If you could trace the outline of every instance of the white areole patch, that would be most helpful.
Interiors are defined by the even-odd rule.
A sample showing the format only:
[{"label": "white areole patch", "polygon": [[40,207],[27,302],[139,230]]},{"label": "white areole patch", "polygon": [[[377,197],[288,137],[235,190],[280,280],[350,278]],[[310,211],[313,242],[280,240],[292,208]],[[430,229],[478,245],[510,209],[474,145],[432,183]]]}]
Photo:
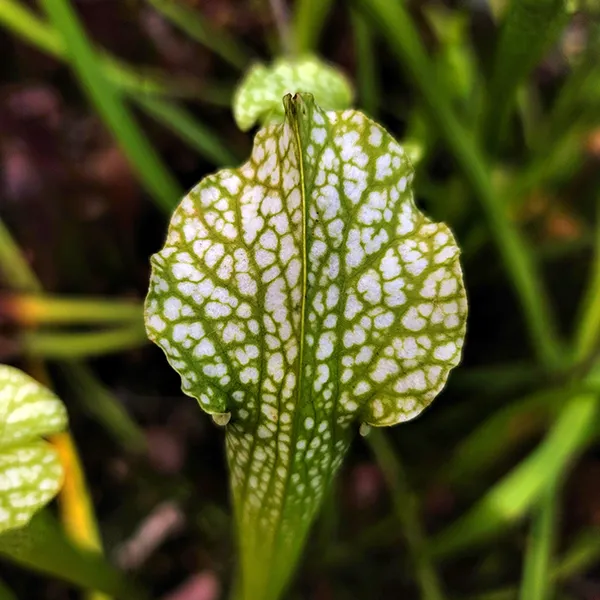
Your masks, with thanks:
[{"label": "white areole patch", "polygon": [[[417,416],[441,390],[451,368],[459,362],[464,337],[467,306],[456,244],[446,225],[433,223],[415,208],[411,187],[413,171],[404,151],[384,129],[357,111],[325,112],[307,94],[285,97],[286,121],[258,131],[250,160],[238,169],[225,169],[204,179],[188,194],[174,213],[164,249],[152,258],[152,276],[145,308],[146,330],[182,377],[183,392],[200,400],[201,408],[212,414],[232,413],[226,432],[234,500],[241,518],[242,558],[275,543],[291,548],[303,542],[297,536],[298,518],[307,527],[351,439],[353,421],[379,426],[392,425]],[[235,235],[224,234],[226,222]]]},{"label": "white areole patch", "polygon": [[0,365],[0,454],[0,532],[24,526],[38,510],[46,504],[58,493],[63,481],[63,470],[56,452],[42,437],[62,431],[67,425],[66,411],[61,401],[52,393],[26,374],[10,366]]}]

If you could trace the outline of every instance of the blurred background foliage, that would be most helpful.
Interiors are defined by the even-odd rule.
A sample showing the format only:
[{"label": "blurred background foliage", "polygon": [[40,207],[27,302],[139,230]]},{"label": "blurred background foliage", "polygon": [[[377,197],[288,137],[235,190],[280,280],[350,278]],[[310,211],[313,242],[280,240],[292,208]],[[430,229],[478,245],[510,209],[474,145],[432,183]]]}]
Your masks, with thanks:
[{"label": "blurred background foliage", "polygon": [[[222,434],[179,389],[179,381],[158,350],[146,342],[140,313],[149,273],[148,256],[161,246],[170,212],[186,189],[220,166],[239,164],[249,153],[252,137],[236,130],[229,107],[233,89],[248,65],[286,53],[316,52],[342,68],[356,84],[357,106],[381,122],[411,149],[417,167],[416,197],[424,212],[451,225],[462,246],[470,314],[464,361],[432,408],[413,422],[357,440],[314,531],[289,599],[346,600],[367,598],[589,600],[600,598],[600,220],[600,3],[595,0],[295,0],[39,0],[0,0],[0,273],[0,360],[18,365],[53,386],[67,404],[78,453],[70,437],[54,440],[71,468],[59,501],[61,528],[49,511],[32,524],[32,539],[43,540],[33,558],[24,542],[19,553],[7,553],[0,538],[1,598],[59,600],[80,597],[77,587],[97,588],[115,596],[183,600],[211,600],[226,596],[234,562]],[[78,552],[73,544],[99,549],[103,538],[106,560]],[[131,574],[143,590],[133,589],[107,562]]]}]

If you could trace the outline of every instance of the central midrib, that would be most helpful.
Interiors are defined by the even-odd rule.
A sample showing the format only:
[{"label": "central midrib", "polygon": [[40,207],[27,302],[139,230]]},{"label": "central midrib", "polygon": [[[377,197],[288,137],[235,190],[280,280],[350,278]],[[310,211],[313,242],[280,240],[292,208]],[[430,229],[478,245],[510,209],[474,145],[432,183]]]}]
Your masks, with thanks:
[{"label": "central midrib", "polygon": [[[305,345],[306,302],[308,277],[307,224],[308,215],[307,206],[307,194],[305,183],[304,165],[302,147],[299,127],[298,96],[296,95],[289,99],[293,117],[291,121],[297,154],[298,166],[300,178],[302,222],[301,242],[302,262],[302,284],[300,309],[301,315],[299,338],[299,343],[297,379],[297,389],[290,445],[290,449],[283,490],[283,498],[274,533],[271,559],[271,563],[277,549],[283,520],[284,510],[288,497],[287,490],[289,486],[294,464],[294,453],[299,423],[303,384],[303,370]],[[268,589],[271,594],[273,589]]]}]

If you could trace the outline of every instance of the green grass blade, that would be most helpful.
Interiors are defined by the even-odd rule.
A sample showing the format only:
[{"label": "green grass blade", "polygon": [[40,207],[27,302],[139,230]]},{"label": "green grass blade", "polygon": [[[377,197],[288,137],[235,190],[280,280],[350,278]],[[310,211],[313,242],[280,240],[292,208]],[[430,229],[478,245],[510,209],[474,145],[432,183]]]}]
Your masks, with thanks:
[{"label": "green grass blade", "polygon": [[145,186],[151,194],[158,206],[169,214],[182,194],[177,183],[161,162],[156,152],[137,125],[124,103],[118,91],[106,78],[101,70],[97,54],[88,39],[78,20],[77,16],[68,0],[43,0],[42,3],[54,26],[61,33],[67,47],[71,64],[83,87],[96,109],[116,138]]},{"label": "green grass blade", "polygon": [[60,36],[57,32],[50,28],[28,8],[20,4],[14,0],[0,0],[0,22],[10,30],[33,45],[56,57],[60,57],[64,55],[66,50],[63,42]]},{"label": "green grass blade", "polygon": [[0,219],[0,267],[5,279],[9,282],[11,286],[21,290],[31,291],[36,292],[40,291],[41,287],[33,271],[15,243],[4,223]]},{"label": "green grass blade", "polygon": [[[219,106],[230,106],[232,91],[229,87],[210,86],[206,83],[192,85],[190,81],[180,80],[154,69],[146,74],[103,52],[99,57],[103,71],[107,78],[120,89],[132,95],[139,94],[192,97]],[[68,55],[66,46],[59,33],[27,7],[14,0],[0,0],[0,24],[22,40],[60,60],[68,60]]]},{"label": "green grass blade", "polygon": [[172,102],[157,97],[141,96],[132,96],[132,100],[145,110],[152,117],[176,134],[200,155],[218,166],[232,166],[240,163],[240,158],[222,143],[218,135],[209,128],[193,118],[185,109]]},{"label": "green grass blade", "polygon": [[[124,409],[121,403],[100,384],[86,365],[70,359],[62,365],[70,384],[76,389],[80,390],[82,401],[86,402],[88,408],[106,428],[122,441],[130,450],[136,450],[144,444],[143,435],[137,426],[131,419]],[[24,259],[22,253],[0,220],[0,269],[4,274],[7,282],[12,288],[22,291],[37,292],[41,290],[41,285],[35,274],[29,265]],[[15,265],[20,267],[19,273],[14,270]]]},{"label": "green grass blade", "polygon": [[415,575],[421,593],[419,597],[423,600],[444,600],[445,596],[442,590],[442,586],[435,569],[426,551],[426,542],[423,530],[421,525],[416,496],[410,491],[404,470],[385,432],[374,428],[366,435],[366,440],[382,471],[392,494],[392,499],[396,515],[401,524],[404,536],[413,565]]},{"label": "green grass blade", "polygon": [[581,119],[583,113],[587,118],[585,120],[592,123],[597,122],[597,91],[600,87],[600,71],[597,59],[600,48],[600,22],[591,22],[586,45],[583,56],[579,56],[568,78],[561,88],[548,116],[545,121],[543,134],[540,138],[536,149],[538,153],[546,153],[548,144],[553,143],[562,138],[570,129],[574,120]]},{"label": "green grass blade", "polygon": [[24,295],[12,294],[0,294],[0,315],[21,324],[28,325],[55,324],[67,324],[128,323],[143,322],[142,305],[136,302],[103,298],[94,298],[84,297],[80,298],[44,295]]},{"label": "green grass blade", "polygon": [[600,528],[594,528],[585,530],[579,534],[569,548],[562,557],[560,561],[552,571],[552,577],[558,581],[565,581],[584,571],[588,568],[596,564],[600,561]]},{"label": "green grass blade", "polygon": [[555,536],[558,488],[557,482],[554,482],[544,490],[538,506],[533,516],[533,521],[530,528],[528,544],[525,557],[524,569],[519,596],[520,600],[548,600],[552,597],[551,592],[552,583],[550,575],[550,570],[555,540]]},{"label": "green grass blade", "polygon": [[484,498],[480,501],[463,516],[430,542],[430,552],[437,558],[448,556],[482,542],[501,531],[508,524],[520,518],[535,502],[540,496],[543,490],[557,480],[589,440],[590,431],[598,414],[598,398],[591,394],[581,394],[572,397],[564,406],[555,424],[543,442],[524,460],[498,483],[488,491]]},{"label": "green grass blade", "polygon": [[246,68],[252,56],[251,52],[238,40],[222,29],[215,29],[214,25],[207,21],[198,10],[194,10],[177,0],[147,0],[152,6],[191,38],[212,51],[237,69],[242,70]]},{"label": "green grass blade", "polygon": [[119,352],[144,345],[147,341],[143,326],[126,326],[97,332],[73,333],[33,331],[22,334],[20,338],[21,349],[31,355],[48,359],[60,359],[81,358]]},{"label": "green grass blade", "polygon": [[441,476],[444,482],[454,485],[466,484],[477,480],[478,476],[495,466],[497,462],[505,460],[511,455],[511,451],[543,430],[564,401],[564,390],[547,390],[534,393],[505,406],[491,415],[460,441],[449,463],[443,466]]},{"label": "green grass blade", "polygon": [[295,50],[300,54],[315,51],[317,47],[319,38],[324,24],[332,5],[332,0],[298,0],[294,3],[295,8],[293,24],[295,43]]},{"label": "green grass blade", "polygon": [[[509,393],[517,389],[530,389],[532,385],[540,383],[543,379],[544,373],[532,362],[520,361],[506,364],[501,363],[475,367],[463,367],[456,375],[453,382],[461,391],[468,390],[480,391],[485,389],[492,393]],[[494,389],[490,391],[488,384],[491,380],[495,382]]]},{"label": "green grass blade", "polygon": [[[547,575],[552,585],[565,582],[597,564],[600,559],[600,528],[585,530],[579,534],[564,555],[557,562],[556,566],[552,567]],[[474,596],[469,596],[467,600],[516,600],[519,592],[516,587],[504,587],[499,589]]]},{"label": "green grass blade", "polygon": [[[233,153],[223,145],[214,133],[199,121],[169,99],[159,96],[168,96],[181,93],[181,87],[167,77],[153,73],[150,77],[140,73],[122,62],[107,55],[100,55],[100,59],[105,76],[152,117],[167,127],[207,159],[217,165],[238,163]],[[59,35],[31,11],[9,0],[0,0],[0,21],[12,32],[44,51],[62,60],[68,60],[66,49]],[[202,86],[202,90],[192,90],[188,92],[211,104],[230,107],[231,89]]]},{"label": "green grass blade", "polygon": [[372,33],[368,24],[361,13],[355,10],[351,10],[351,18],[354,36],[355,46],[355,52],[357,63],[357,82],[358,94],[361,107],[367,114],[373,118],[377,118],[380,101],[380,90],[379,79],[377,73],[377,61],[374,50],[374,43]]},{"label": "green grass blade", "polygon": [[482,136],[489,150],[495,150],[500,142],[510,111],[514,107],[518,88],[538,63],[567,20],[566,6],[564,0],[512,0],[509,4],[502,23],[491,80],[488,86],[487,102],[482,121]]},{"label": "green grass blade", "polygon": [[145,436],[142,430],[126,411],[121,402],[104,386],[96,379],[86,367],[75,361],[67,361],[60,364],[67,383],[86,412],[105,428],[119,444],[131,452],[138,453],[143,451],[146,445]]},{"label": "green grass blade", "polygon": [[583,362],[594,354],[600,341],[600,195],[597,202],[598,207],[597,212],[595,230],[595,241],[594,256],[590,278],[582,303],[576,329],[574,344],[575,362]]},{"label": "green grass blade", "polygon": [[559,361],[560,354],[555,325],[547,297],[530,249],[518,230],[510,221],[504,206],[494,189],[489,170],[474,139],[457,118],[450,105],[448,92],[440,81],[434,76],[435,70],[425,51],[422,43],[403,3],[386,0],[357,0],[360,7],[377,25],[400,63],[405,67],[423,98],[429,117],[457,161],[486,215],[488,222],[507,272],[518,295],[534,347],[540,360],[547,366],[555,366]]},{"label": "green grass blade", "polygon": [[0,536],[0,557],[37,572],[59,578],[84,589],[92,588],[123,600],[139,600],[147,598],[140,590],[133,586],[115,569],[104,560],[99,554],[78,549],[68,540],[56,521],[47,511],[42,511],[35,516],[26,527],[9,531]]},{"label": "green grass blade", "polygon": [[[169,98],[177,98],[197,100],[217,106],[229,107],[232,95],[232,86],[228,84],[213,84],[207,81],[201,81],[193,77],[169,75],[159,69],[150,66],[146,67],[134,67],[104,52],[99,55],[103,73],[116,87],[132,98],[139,94]],[[67,58],[66,54],[63,58]]]},{"label": "green grass blade", "polygon": [[18,600],[16,594],[0,579],[0,600]]}]

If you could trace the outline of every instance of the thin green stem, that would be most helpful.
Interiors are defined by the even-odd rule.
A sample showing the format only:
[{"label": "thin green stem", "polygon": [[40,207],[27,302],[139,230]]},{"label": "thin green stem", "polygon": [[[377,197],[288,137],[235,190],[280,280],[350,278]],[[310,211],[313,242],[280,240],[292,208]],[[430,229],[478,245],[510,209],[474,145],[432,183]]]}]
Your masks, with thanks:
[{"label": "thin green stem", "polygon": [[277,30],[280,43],[280,50],[282,54],[292,55],[297,53],[296,51],[292,37],[288,10],[283,0],[269,0],[269,4]]},{"label": "thin green stem", "polygon": [[525,556],[524,569],[519,596],[520,600],[547,600],[552,597],[552,581],[550,575],[551,565],[555,542],[556,517],[558,498],[558,481],[554,481],[551,485],[547,486],[542,495],[534,513],[529,535],[528,545]]},{"label": "thin green stem", "polygon": [[22,350],[32,355],[49,359],[61,359],[80,358],[113,353],[141,346],[148,342],[143,326],[128,326],[97,332],[73,333],[46,332],[38,331],[26,332],[21,335],[20,342]]},{"label": "thin green stem", "polygon": [[374,428],[365,438],[382,471],[390,489],[395,512],[402,527],[403,533],[412,562],[415,570],[415,574],[423,600],[443,600],[445,596],[434,566],[430,559],[426,550],[426,540],[421,523],[415,494],[410,490],[405,472],[394,449],[385,433]]},{"label": "thin green stem", "polygon": [[510,220],[505,207],[493,186],[489,169],[473,137],[459,121],[450,105],[449,95],[443,88],[443,84],[434,76],[435,70],[425,51],[403,2],[384,0],[357,0],[360,7],[378,26],[395,55],[406,69],[422,96],[430,118],[439,131],[440,136],[452,152],[486,215],[492,234],[508,274],[520,301],[532,342],[539,359],[547,368],[554,368],[560,361],[560,350],[554,321],[547,296],[530,249],[525,239]]},{"label": "thin green stem", "polygon": [[379,79],[377,73],[377,63],[374,50],[372,33],[368,24],[361,13],[353,9],[351,12],[351,18],[354,36],[355,46],[355,53],[357,64],[357,84],[360,102],[366,113],[373,118],[377,118],[380,100],[380,90]]},{"label": "thin green stem", "polygon": [[574,343],[574,359],[576,363],[584,362],[597,350],[600,339],[600,197],[597,203],[597,211],[595,229],[595,242],[593,263],[588,285],[583,299],[577,324]]},{"label": "thin green stem", "polygon": [[90,100],[117,140],[128,158],[160,208],[170,214],[182,194],[176,181],[164,166],[152,146],[138,127],[115,86],[110,83],[101,71],[97,54],[87,37],[69,0],[42,0],[42,4],[55,28],[62,34],[70,59],[70,63],[74,70]]},{"label": "thin green stem", "polygon": [[314,52],[316,49],[323,26],[331,8],[332,0],[298,0],[295,2],[294,25],[295,50],[300,54]]}]

